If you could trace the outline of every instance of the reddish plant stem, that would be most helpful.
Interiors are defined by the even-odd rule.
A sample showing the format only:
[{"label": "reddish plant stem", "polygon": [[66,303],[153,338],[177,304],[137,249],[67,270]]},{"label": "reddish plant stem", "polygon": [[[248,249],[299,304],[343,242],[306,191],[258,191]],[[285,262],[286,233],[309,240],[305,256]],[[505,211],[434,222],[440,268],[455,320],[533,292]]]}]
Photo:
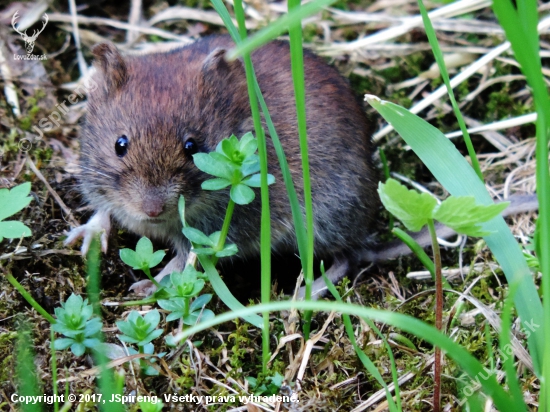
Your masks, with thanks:
[{"label": "reddish plant stem", "polygon": [[[437,239],[435,228],[434,221],[430,219],[428,225],[431,237],[434,257],[435,273],[435,281],[436,295],[435,312],[436,316],[435,325],[438,330],[442,331],[443,296],[441,266],[441,257],[439,245]],[[433,402],[434,412],[441,412],[441,370],[442,356],[440,348],[436,346],[434,356],[435,356],[434,367],[434,398]]]}]

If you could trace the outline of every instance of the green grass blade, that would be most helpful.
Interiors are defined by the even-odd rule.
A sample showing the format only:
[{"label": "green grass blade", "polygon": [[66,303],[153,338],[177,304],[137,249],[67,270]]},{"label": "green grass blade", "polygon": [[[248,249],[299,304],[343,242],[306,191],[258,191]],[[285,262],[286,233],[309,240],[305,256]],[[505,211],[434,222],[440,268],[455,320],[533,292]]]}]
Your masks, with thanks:
[{"label": "green grass blade", "polygon": [[10,272],[6,272],[5,276],[8,281],[21,295],[31,306],[51,324],[55,324],[56,320],[44,309],[41,306],[26,290],[15,278]]},{"label": "green grass blade", "polygon": [[240,44],[228,54],[228,59],[234,59],[254,50],[274,39],[288,30],[293,25],[298,24],[305,18],[319,11],[335,2],[337,0],[316,0],[296,8],[290,13],[283,16],[255,34]]},{"label": "green grass blade", "polygon": [[457,102],[456,101],[453,90],[451,86],[449,76],[445,64],[444,58],[442,53],[432,24],[422,0],[418,0],[419,9],[422,16],[424,27],[437,64],[448,93],[452,106],[454,112],[460,127],[474,169],[481,180],[483,181],[483,176],[476,153],[475,151],[463,117]]},{"label": "green grass blade", "polygon": [[[374,96],[367,96],[369,103],[388,121],[411,147],[440,183],[454,196],[474,196],[478,203],[489,205],[493,202],[485,187],[472,168],[451,142],[437,129],[417,116],[405,109],[392,103],[382,101]],[[488,222],[482,224],[483,230],[492,233],[484,238],[506,275],[509,284],[516,282],[521,283],[514,301],[518,312],[523,322],[533,322],[538,325],[543,325],[543,315],[541,303],[527,264],[519,247],[503,218],[499,216]],[[529,342],[530,351],[537,374],[541,371],[543,348],[543,335],[538,330],[530,335]]]},{"label": "green grass blade", "polygon": [[[206,274],[212,287],[220,299],[227,305],[230,310],[235,311],[241,310],[244,306],[233,296],[221,278],[218,272],[208,257],[198,255],[198,259]],[[259,328],[263,328],[263,320],[261,316],[255,315],[244,317],[243,319],[255,326]]]},{"label": "green grass blade", "polygon": [[[100,246],[99,237],[97,236],[92,240],[87,257],[87,269],[88,281],[87,290],[90,303],[94,309],[94,313],[100,316],[101,312],[99,297],[100,273]],[[103,399],[111,400],[113,395],[118,394],[115,389],[114,382],[114,375],[113,370],[105,367],[109,360],[104,351],[103,345],[93,352],[94,361],[100,370],[97,380],[99,391],[102,395]],[[112,403],[100,404],[99,410],[106,412],[123,412],[124,409],[121,403]],[[100,331],[97,336],[102,344],[105,340],[102,332]]]},{"label": "green grass blade", "polygon": [[[510,410],[508,406],[513,404],[511,398],[499,384],[493,374],[484,379],[479,379],[480,374],[486,374],[483,365],[469,353],[466,349],[431,326],[411,316],[392,312],[373,309],[357,305],[334,302],[286,301],[284,302],[272,302],[266,305],[256,305],[234,312],[225,313],[198,325],[189,328],[173,337],[175,342],[179,341],[201,331],[236,318],[247,316],[253,313],[271,312],[291,309],[323,311],[327,312],[334,311],[386,323],[419,337],[432,344],[439,347],[466,373],[473,379],[478,379],[483,389],[484,393],[492,398],[497,409],[504,412]],[[476,181],[480,181],[472,170]]]},{"label": "green grass blade", "polygon": [[516,411],[527,411],[527,406],[523,400],[523,395],[519,384],[518,379],[514,365],[514,358],[513,349],[511,345],[510,333],[511,327],[511,314],[513,303],[513,298],[517,289],[517,284],[509,284],[509,293],[505,301],[501,316],[502,320],[502,326],[499,338],[499,344],[501,356],[506,358],[503,361],[503,366],[506,376],[506,380],[514,405],[510,405],[511,410]]},{"label": "green grass blade", "polygon": [[[537,195],[539,203],[539,215],[535,237],[537,238],[541,271],[543,275],[542,288],[544,299],[544,325],[540,334],[544,333],[545,351],[539,355],[543,357],[542,370],[540,406],[542,410],[547,410],[550,406],[550,274],[550,177],[548,169],[548,130],[550,111],[550,104],[549,95],[542,72],[542,65],[539,52],[539,42],[537,28],[538,19],[537,4],[536,0],[519,0],[513,3],[509,0],[495,0],[493,6],[494,11],[510,42],[516,58],[520,64],[522,70],[533,93],[537,113],[536,132],[536,178]],[[535,362],[536,371],[540,372],[539,362]]]},{"label": "green grass blade", "polygon": [[[56,352],[54,348],[55,334],[52,327],[50,329],[50,343],[51,363],[50,361],[51,369],[52,392],[54,395],[58,395],[57,372],[57,363]],[[56,397],[53,404],[54,412],[59,412],[59,403],[57,397]]]},{"label": "green grass blade", "polygon": [[[17,333],[17,343],[15,349],[16,360],[15,371],[17,382],[17,393],[20,397],[29,396],[39,396],[44,394],[41,388],[40,382],[37,373],[37,369],[34,363],[35,357],[33,346],[30,326],[27,322],[20,320]],[[26,412],[40,412],[44,410],[42,406],[44,403],[21,402],[19,405],[21,411]]]},{"label": "green grass blade", "polygon": [[[314,279],[313,270],[314,241],[313,218],[313,211],[307,135],[305,93],[305,79],[303,53],[301,20],[295,23],[291,24],[289,28],[290,42],[291,66],[294,89],[300,151],[302,162],[303,186],[304,205],[306,217],[307,255],[307,266],[304,271],[305,291],[305,300],[311,299],[312,287]],[[303,329],[305,340],[309,339],[309,335],[311,323],[312,312],[306,312],[304,316],[305,320]],[[300,0],[288,0],[288,9],[289,15],[294,10],[298,10],[300,6]]]},{"label": "green grass blade", "polygon": [[[261,187],[261,226],[260,230],[261,236],[260,250],[261,260],[261,299],[262,303],[266,303],[270,301],[271,289],[271,237],[269,193],[267,178],[268,170],[266,141],[264,131],[262,126],[254,82],[255,78],[254,71],[249,53],[243,55],[250,104],[256,136],[258,141],[258,154],[260,161]],[[263,317],[262,340],[262,349],[263,373],[267,373],[267,366],[270,356],[269,344],[270,340],[270,333],[269,314],[265,313]],[[244,10],[242,4],[242,0],[234,0],[235,12],[239,27],[241,41],[245,40],[247,36]]]},{"label": "green grass blade", "polygon": [[[397,406],[391,394],[391,393],[382,376],[374,364],[358,345],[355,337],[353,328],[349,314],[343,314],[342,317],[347,335],[357,355],[367,370],[378,382],[381,385],[385,392],[390,412],[401,412],[399,393],[399,389],[395,368],[395,363],[391,349],[388,344],[389,353],[392,366],[392,375],[396,392]],[[336,288],[329,278],[325,274],[324,264],[321,262],[321,274],[329,291],[337,302],[343,303],[342,299]],[[386,345],[387,343],[385,338],[369,319],[369,326],[377,332]]]}]

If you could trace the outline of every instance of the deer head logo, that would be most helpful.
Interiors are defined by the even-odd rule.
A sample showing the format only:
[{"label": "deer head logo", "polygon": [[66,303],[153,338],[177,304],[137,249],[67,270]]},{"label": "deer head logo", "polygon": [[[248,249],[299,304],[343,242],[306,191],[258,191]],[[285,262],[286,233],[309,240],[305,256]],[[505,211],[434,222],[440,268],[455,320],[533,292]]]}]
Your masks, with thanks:
[{"label": "deer head logo", "polygon": [[25,42],[25,47],[28,55],[31,54],[34,48],[36,40],[38,36],[44,29],[48,22],[48,17],[45,13],[42,18],[43,22],[43,26],[41,30],[34,30],[32,36],[27,35],[26,30],[23,32],[19,31],[16,26],[16,22],[19,16],[17,10],[12,19],[12,26],[16,32],[20,34]]}]

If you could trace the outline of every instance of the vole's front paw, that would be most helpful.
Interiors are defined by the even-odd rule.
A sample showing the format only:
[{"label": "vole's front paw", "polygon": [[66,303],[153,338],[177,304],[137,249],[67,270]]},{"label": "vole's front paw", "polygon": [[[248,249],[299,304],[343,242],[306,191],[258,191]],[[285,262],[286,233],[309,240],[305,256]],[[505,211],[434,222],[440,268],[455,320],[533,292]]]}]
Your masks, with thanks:
[{"label": "vole's front paw", "polygon": [[[155,280],[160,283],[160,282],[165,276],[169,275],[173,272],[181,272],[185,268],[186,260],[186,256],[184,256],[180,253],[178,253],[162,270],[156,277],[155,275]],[[149,279],[145,279],[137,282],[132,285],[129,289],[138,295],[143,296],[149,296],[157,290],[156,286]]]},{"label": "vole's front paw", "polygon": [[83,242],[81,248],[81,252],[84,257],[87,253],[92,240],[98,233],[100,236],[101,250],[105,253],[107,252],[108,244],[108,238],[111,226],[110,217],[109,212],[99,211],[93,215],[87,223],[73,229],[69,232],[68,236],[64,242],[65,245],[73,245],[78,239],[82,238]]}]

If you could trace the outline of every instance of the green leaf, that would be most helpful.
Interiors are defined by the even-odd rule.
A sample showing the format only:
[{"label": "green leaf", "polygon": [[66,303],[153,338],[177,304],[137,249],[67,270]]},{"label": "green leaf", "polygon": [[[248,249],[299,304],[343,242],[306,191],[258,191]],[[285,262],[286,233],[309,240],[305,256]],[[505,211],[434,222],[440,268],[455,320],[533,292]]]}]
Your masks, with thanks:
[{"label": "green leaf", "polygon": [[5,188],[0,190],[0,220],[2,220],[17,213],[29,204],[32,199],[29,195],[31,188],[31,182],[27,182],[14,187],[10,190]]},{"label": "green leaf", "polygon": [[198,255],[202,255],[209,256],[213,255],[216,253],[214,249],[210,247],[211,248],[192,248],[191,251],[196,254]]},{"label": "green leaf", "polygon": [[390,178],[385,184],[380,181],[378,191],[381,200],[385,208],[403,223],[410,231],[418,231],[422,229],[432,217],[433,210],[437,204],[437,200],[427,193],[420,193],[414,190],[409,190],[404,186],[395,180]]},{"label": "green leaf", "polygon": [[85,353],[86,347],[81,343],[76,343],[76,342],[71,346],[71,350],[74,355],[78,357],[81,356]]},{"label": "green leaf", "polygon": [[4,238],[15,239],[22,237],[27,237],[32,235],[31,230],[25,225],[21,222],[17,221],[4,221],[0,223],[0,237]]},{"label": "green leaf", "polygon": [[119,251],[119,255],[122,261],[129,266],[130,266],[134,269],[141,269],[141,265],[142,263],[136,252],[133,250],[128,248],[124,248]]},{"label": "green leaf", "polygon": [[255,192],[246,185],[242,183],[231,187],[230,194],[231,199],[237,204],[241,205],[245,205],[251,203],[255,197]]},{"label": "green leaf", "polygon": [[148,262],[149,262],[149,268],[152,268],[158,265],[163,259],[165,255],[165,252],[162,250],[158,250],[151,255]]},{"label": "green leaf", "polygon": [[54,341],[54,349],[57,350],[65,350],[75,342],[74,339],[70,338],[59,338]]},{"label": "green leaf", "polygon": [[208,304],[211,300],[213,295],[211,294],[205,294],[196,298],[191,304],[188,311],[193,312],[202,309],[202,307]]},{"label": "green leaf", "polygon": [[[261,187],[261,175],[258,173],[244,179],[243,179],[242,183],[248,186],[257,188]],[[269,174],[267,175],[268,179],[268,185],[275,183],[275,178],[273,175]]]},{"label": "green leaf", "polygon": [[457,197],[451,196],[436,207],[433,218],[451,228],[457,232],[463,234],[470,236],[487,236],[490,232],[482,230],[480,223],[488,221],[492,219],[498,215],[508,206],[509,202],[505,202],[491,205],[483,205],[477,204],[473,196],[465,196]]},{"label": "green leaf", "polygon": [[187,316],[183,317],[183,323],[190,326],[194,325],[198,323],[204,322],[214,318],[215,317],[214,313],[210,310],[206,309],[201,312],[200,310],[193,312],[192,312]]},{"label": "green leaf", "polygon": [[153,245],[151,241],[146,237],[142,237],[138,242],[135,249],[136,254],[138,255],[141,261],[148,261],[150,257],[153,253]]},{"label": "green leaf", "polygon": [[188,240],[194,243],[202,245],[214,246],[214,242],[205,234],[201,231],[197,229],[189,227],[186,227],[182,229],[183,234],[188,238]]},{"label": "green leaf", "polygon": [[257,173],[260,171],[260,165],[259,156],[257,155],[251,155],[242,163],[241,170],[243,176],[246,176]]},{"label": "green leaf", "polygon": [[220,190],[225,188],[230,185],[231,185],[231,181],[228,180],[223,178],[217,178],[213,179],[207,180],[201,184],[201,188],[204,190],[212,190],[210,191]]},{"label": "green leaf", "polygon": [[239,146],[239,150],[245,158],[246,158],[254,154],[258,148],[258,143],[251,132],[249,132],[242,136]]},{"label": "green leaf", "polygon": [[198,153],[193,156],[194,162],[197,168],[204,172],[217,177],[226,179],[231,180],[233,176],[233,169],[229,165],[224,163],[205,153]]},{"label": "green leaf", "polygon": [[235,255],[239,252],[238,251],[237,245],[233,244],[226,244],[222,250],[215,253],[216,256],[221,258],[222,257],[226,257]]}]

